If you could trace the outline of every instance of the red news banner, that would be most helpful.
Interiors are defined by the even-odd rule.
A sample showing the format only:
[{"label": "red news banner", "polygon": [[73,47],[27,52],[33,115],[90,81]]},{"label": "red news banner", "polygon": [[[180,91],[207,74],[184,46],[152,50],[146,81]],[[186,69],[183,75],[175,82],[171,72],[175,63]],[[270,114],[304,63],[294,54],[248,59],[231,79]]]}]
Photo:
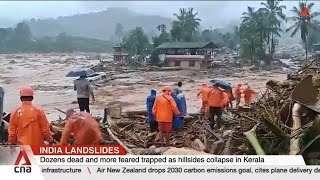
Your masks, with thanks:
[{"label": "red news banner", "polygon": [[124,149],[121,145],[108,145],[100,146],[102,145],[96,146],[65,146],[59,145],[61,146],[31,146],[32,151],[34,155],[54,155],[58,156],[63,155],[97,155],[126,155],[126,153]]}]

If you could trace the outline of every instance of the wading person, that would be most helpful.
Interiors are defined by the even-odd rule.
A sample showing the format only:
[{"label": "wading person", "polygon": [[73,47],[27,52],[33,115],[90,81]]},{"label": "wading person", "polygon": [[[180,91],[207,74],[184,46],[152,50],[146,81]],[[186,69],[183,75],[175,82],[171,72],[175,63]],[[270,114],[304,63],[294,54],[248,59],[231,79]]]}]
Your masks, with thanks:
[{"label": "wading person", "polygon": [[19,145],[45,145],[45,140],[51,144],[55,143],[50,130],[50,125],[47,119],[45,113],[40,109],[42,108],[37,107],[32,104],[34,93],[33,89],[30,87],[25,87],[20,90],[20,98],[22,105],[12,112],[10,117],[9,126],[9,130],[8,141],[9,145],[13,145],[17,143]]},{"label": "wading person", "polygon": [[95,100],[95,99],[93,91],[91,86],[89,82],[86,78],[86,76],[80,76],[80,78],[76,80],[75,79],[74,86],[74,90],[78,91],[77,92],[77,99],[80,111],[82,112],[85,111],[89,113],[90,113],[89,102],[90,94],[94,102]]},{"label": "wading person", "polygon": [[247,85],[247,87],[243,92],[244,96],[245,106],[248,106],[249,107],[252,101],[253,96],[256,94],[259,94],[257,93],[251,89],[249,85]]},{"label": "wading person", "polygon": [[77,145],[97,145],[102,141],[102,137],[99,125],[97,121],[88,113],[84,112],[76,113],[73,109],[69,109],[66,113],[66,116],[67,122],[61,137],[60,144],[63,145],[67,145],[69,141],[70,136],[73,135],[73,137]]},{"label": "wading person", "polygon": [[[214,128],[215,124],[218,129],[221,127],[222,115],[222,105],[224,97],[223,92],[222,90],[217,87],[215,83],[214,83],[209,91],[207,99],[208,99],[209,110],[209,114],[210,124],[211,128]],[[215,120],[215,116],[217,116],[216,122]]]},{"label": "wading person", "polygon": [[243,85],[240,84],[239,83],[235,89],[235,93],[234,91],[236,103],[236,107],[238,107],[241,101],[241,96],[242,92],[241,87]]},{"label": "wading person", "polygon": [[210,90],[210,88],[206,85],[208,84],[202,84],[202,86],[199,91],[197,95],[197,97],[202,96],[202,103],[201,112],[204,113],[205,116],[208,116],[208,94]]},{"label": "wading person", "polygon": [[153,113],[158,123],[158,127],[160,136],[160,141],[162,146],[165,138],[166,141],[166,146],[169,146],[169,137],[172,130],[172,123],[174,116],[179,116],[180,114],[179,109],[178,111],[177,105],[171,95],[171,88],[167,86],[164,86],[162,90],[162,94],[158,95],[155,100],[155,102],[153,108]]}]

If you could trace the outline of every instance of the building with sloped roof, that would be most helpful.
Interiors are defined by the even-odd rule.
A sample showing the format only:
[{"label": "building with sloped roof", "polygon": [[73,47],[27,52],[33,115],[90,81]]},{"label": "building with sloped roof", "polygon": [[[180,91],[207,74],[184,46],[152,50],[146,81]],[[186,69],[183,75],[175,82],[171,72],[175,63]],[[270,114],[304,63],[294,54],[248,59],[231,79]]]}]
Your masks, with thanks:
[{"label": "building with sloped roof", "polygon": [[189,69],[204,70],[209,68],[213,59],[212,58],[215,49],[216,49],[220,46],[212,42],[165,42],[157,47],[157,50],[161,56],[166,66],[171,67],[180,67],[184,69]]}]

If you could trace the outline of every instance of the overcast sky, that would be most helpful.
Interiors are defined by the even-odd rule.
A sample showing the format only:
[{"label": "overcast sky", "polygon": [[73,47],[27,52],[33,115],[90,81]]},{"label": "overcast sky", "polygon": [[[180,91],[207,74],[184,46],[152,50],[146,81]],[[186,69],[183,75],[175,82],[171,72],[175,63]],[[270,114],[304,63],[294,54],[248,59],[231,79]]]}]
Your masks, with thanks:
[{"label": "overcast sky", "polygon": [[[198,12],[204,26],[221,26],[221,27],[238,22],[241,16],[242,12],[246,11],[247,6],[259,7],[261,2],[262,1],[0,1],[0,18],[8,18],[14,20],[19,20],[33,18],[43,18],[64,16],[95,11],[100,11],[110,7],[126,7],[134,11],[145,14],[159,15],[173,18],[172,14],[178,11],[179,8],[186,7],[193,7]],[[284,1],[283,4],[287,6],[287,10],[284,12],[288,12],[292,7],[297,5],[299,1]],[[313,10],[318,10],[320,13],[320,3],[318,0]]]}]

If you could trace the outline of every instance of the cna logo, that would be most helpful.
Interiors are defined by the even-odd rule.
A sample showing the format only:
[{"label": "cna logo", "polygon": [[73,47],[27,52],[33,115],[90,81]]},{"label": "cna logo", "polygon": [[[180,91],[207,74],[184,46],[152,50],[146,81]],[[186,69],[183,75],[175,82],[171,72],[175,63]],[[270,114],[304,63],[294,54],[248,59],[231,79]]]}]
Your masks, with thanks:
[{"label": "cna logo", "polygon": [[[16,167],[14,167],[14,172],[17,173],[31,173],[31,166],[30,168],[31,163],[29,158],[26,152],[27,151],[21,150],[19,153],[14,165],[16,165]],[[25,163],[21,164],[20,165],[22,158],[24,159]],[[26,165],[28,166],[25,166]]]},{"label": "cna logo", "polygon": [[309,17],[310,15],[310,13],[308,7],[304,7],[301,9],[300,16],[303,17]]}]

